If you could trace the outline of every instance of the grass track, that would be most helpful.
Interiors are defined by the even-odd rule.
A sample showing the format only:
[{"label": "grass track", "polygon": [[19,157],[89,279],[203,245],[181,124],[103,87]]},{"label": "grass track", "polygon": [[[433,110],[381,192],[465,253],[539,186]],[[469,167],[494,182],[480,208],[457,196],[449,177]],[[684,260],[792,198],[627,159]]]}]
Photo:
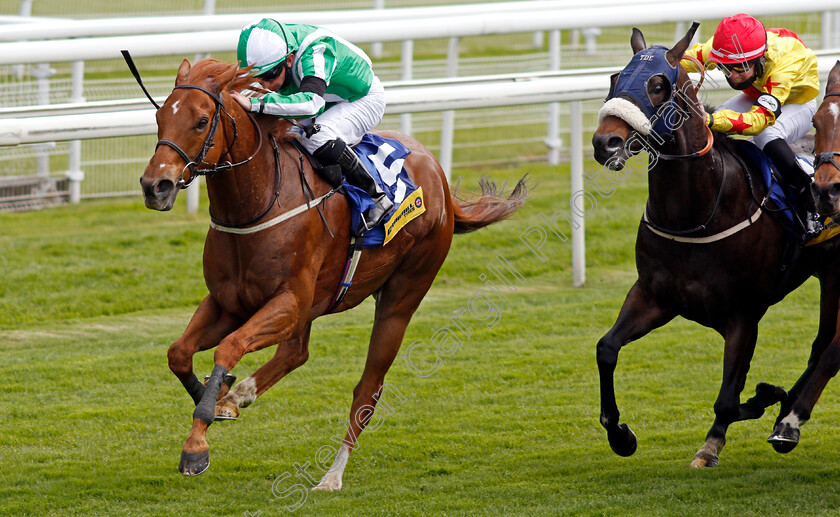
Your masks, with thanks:
[{"label": "grass track", "polygon": [[[493,178],[511,181],[528,171],[539,184],[516,219],[456,239],[447,262],[409,328],[403,345],[429,337],[483,285],[478,277],[499,252],[527,279],[499,308],[500,321],[491,329],[465,316],[473,335],[427,379],[412,375],[399,355],[387,379],[405,396],[376,432],[366,433],[346,472],[341,493],[310,493],[296,515],[767,515],[784,511],[807,515],[834,514],[840,506],[837,389],[831,383],[803,432],[802,444],[788,456],[777,455],[765,442],[775,414],[732,426],[719,468],[699,471],[687,469],[709,426],[721,374],[722,341],[715,333],[680,319],[622,351],[616,378],[619,407],[639,438],[639,450],[631,459],[614,456],[598,423],[598,388],[593,346],[612,324],[625,293],[635,279],[632,245],[646,193],[646,177],[637,171],[587,218],[587,286],[571,288],[570,246],[550,234],[543,263],[517,237],[544,214],[569,207],[568,167],[531,166],[491,172]],[[50,211],[0,215],[0,360],[5,367],[0,382],[0,464],[5,466],[0,492],[0,515],[257,515],[283,515],[298,497],[276,498],[271,484],[281,475],[313,460],[317,450],[343,431],[353,388],[361,373],[372,314],[370,301],[350,312],[315,322],[309,361],[244,410],[239,422],[214,423],[209,432],[212,468],[198,479],[177,475],[178,453],[191,421],[191,402],[166,366],[165,348],[183,329],[197,302],[205,295],[199,259],[208,216],[184,214],[183,204],[165,215],[145,210],[139,200],[91,202]],[[803,369],[816,328],[817,283],[810,281],[765,316],[746,391],[763,379],[790,387]],[[243,378],[270,357],[270,350],[246,356],[234,372]],[[436,361],[430,346],[420,346],[412,359],[428,368]],[[210,372],[213,354],[197,355],[197,372]],[[277,485],[281,491],[303,480],[293,477]],[[467,173],[462,185],[472,187],[479,173]]]}]

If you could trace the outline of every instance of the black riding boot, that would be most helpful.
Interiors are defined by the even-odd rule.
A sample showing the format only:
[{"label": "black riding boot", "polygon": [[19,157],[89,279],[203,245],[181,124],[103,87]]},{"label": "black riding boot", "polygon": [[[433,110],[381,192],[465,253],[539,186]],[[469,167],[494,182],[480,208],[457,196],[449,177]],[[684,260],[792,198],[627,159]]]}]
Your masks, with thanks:
[{"label": "black riding boot", "polygon": [[785,182],[789,185],[795,196],[797,204],[801,207],[805,234],[803,238],[806,242],[820,233],[823,229],[819,216],[816,212],[814,203],[810,188],[812,179],[800,166],[795,154],[784,139],[774,139],[766,144],[763,151],[773,162]]},{"label": "black riding boot", "polygon": [[379,186],[350,147],[341,139],[336,139],[328,142],[314,152],[313,156],[322,163],[328,165],[339,164],[349,183],[365,191],[372,199],[375,206],[362,214],[362,227],[358,229],[357,235],[378,225],[393,207],[393,203]]}]

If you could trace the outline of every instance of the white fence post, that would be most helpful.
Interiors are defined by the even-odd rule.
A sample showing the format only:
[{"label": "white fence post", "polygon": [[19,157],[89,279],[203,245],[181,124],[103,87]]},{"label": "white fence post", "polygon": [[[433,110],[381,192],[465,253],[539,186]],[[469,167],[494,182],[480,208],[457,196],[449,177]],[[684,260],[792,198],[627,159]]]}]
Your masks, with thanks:
[{"label": "white fence post", "polygon": [[[193,213],[197,213],[199,208],[201,181],[201,177],[197,177],[186,190],[186,212],[191,214]],[[213,15],[215,12],[215,0],[204,0],[203,15]],[[195,54],[194,59],[195,62],[210,56],[207,52],[202,54]]]},{"label": "white fence post", "polygon": [[[560,131],[559,125],[560,103],[554,102],[549,104],[548,108],[548,131],[545,143],[548,148],[547,160],[550,165],[556,165],[560,163],[560,148],[562,145],[562,140],[559,135]],[[560,40],[561,32],[558,30],[552,30],[549,34],[549,70],[560,70],[561,49]]]},{"label": "white fence post", "polygon": [[[441,139],[440,148],[440,163],[448,181],[451,177],[452,161],[454,142],[455,110],[447,110],[442,113]],[[459,44],[460,38],[456,37],[451,37],[449,41],[447,56],[447,77],[456,77],[459,54]]]},{"label": "white fence post", "polygon": [[[84,179],[84,173],[81,167],[81,140],[74,140],[69,142],[69,152],[68,169],[65,176],[69,179],[69,201],[72,203],[79,203],[81,199],[81,183]],[[84,85],[84,61],[74,61],[72,64],[72,82],[70,103],[81,103],[85,102],[83,85]]]},{"label": "white fence post", "polygon": [[840,11],[834,11],[833,15],[833,19],[832,26],[833,30],[831,33],[833,36],[833,43],[830,47],[835,48],[840,47],[840,32],[837,30],[840,29]]},{"label": "white fence post", "polygon": [[[33,69],[32,75],[37,79],[38,89],[37,98],[39,104],[43,105],[50,104],[50,78],[56,71],[50,67],[48,63],[42,63]],[[50,173],[50,161],[49,150],[55,146],[55,142],[51,142],[38,146],[37,157],[37,175],[43,177],[48,177]]]},{"label": "white fence post", "polygon": [[[403,40],[401,47],[402,47],[402,54],[401,58],[402,72],[401,78],[406,81],[411,80],[413,73],[413,54],[414,40]],[[401,115],[401,132],[407,135],[410,135],[412,130],[412,118],[410,113],[405,113]]]},{"label": "white fence post", "polygon": [[830,48],[831,44],[832,34],[831,36],[832,18],[832,13],[829,11],[823,11],[821,17],[821,48],[824,49]]},{"label": "white fence post", "polygon": [[583,174],[583,140],[582,101],[571,101],[570,104],[571,188],[571,203],[574,204],[578,200],[584,205],[577,210],[572,206],[572,255],[573,285],[578,288],[585,284],[585,239],[584,218],[586,199],[577,193],[584,193]]},{"label": "white fence post", "polygon": [[[383,50],[383,46],[382,42],[372,42],[371,53],[373,58],[378,59],[382,58]],[[374,0],[374,4],[373,9],[379,10],[384,9],[385,5],[385,0]]]}]

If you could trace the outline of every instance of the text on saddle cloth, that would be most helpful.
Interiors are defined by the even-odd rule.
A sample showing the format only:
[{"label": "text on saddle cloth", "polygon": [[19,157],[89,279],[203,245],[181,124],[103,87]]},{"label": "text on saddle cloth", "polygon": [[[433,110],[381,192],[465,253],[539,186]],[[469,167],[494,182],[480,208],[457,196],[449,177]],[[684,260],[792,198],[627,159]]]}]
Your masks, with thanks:
[{"label": "text on saddle cloth", "polygon": [[[366,134],[353,149],[375,180],[392,201],[395,207],[381,224],[365,233],[364,248],[379,246],[388,242],[409,222],[426,211],[422,189],[413,183],[404,168],[404,161],[411,151],[401,143],[395,140],[372,134]],[[361,222],[361,213],[374,206],[373,201],[363,190],[345,183],[345,187],[351,208],[351,228],[357,228]]]}]

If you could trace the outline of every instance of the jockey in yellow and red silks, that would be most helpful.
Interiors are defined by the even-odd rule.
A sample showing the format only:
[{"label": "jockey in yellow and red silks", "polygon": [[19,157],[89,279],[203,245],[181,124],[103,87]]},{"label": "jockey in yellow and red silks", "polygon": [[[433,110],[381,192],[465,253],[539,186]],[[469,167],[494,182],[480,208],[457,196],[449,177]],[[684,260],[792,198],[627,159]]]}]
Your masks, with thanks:
[{"label": "jockey in yellow and red silks", "polygon": [[[789,145],[807,134],[812,129],[812,120],[817,108],[815,99],[820,91],[816,55],[790,30],[778,28],[766,29],[760,21],[744,13],[722,19],[713,37],[703,44],[697,44],[686,52],[686,56],[694,57],[708,69],[721,68],[730,86],[742,92],[718,107],[714,113],[706,114],[706,122],[713,131],[753,136],[755,142],[772,160],[784,179],[795,191],[800,205],[811,211],[810,178],[801,168]],[[689,71],[699,71],[692,60],[683,58],[682,65]]]}]

